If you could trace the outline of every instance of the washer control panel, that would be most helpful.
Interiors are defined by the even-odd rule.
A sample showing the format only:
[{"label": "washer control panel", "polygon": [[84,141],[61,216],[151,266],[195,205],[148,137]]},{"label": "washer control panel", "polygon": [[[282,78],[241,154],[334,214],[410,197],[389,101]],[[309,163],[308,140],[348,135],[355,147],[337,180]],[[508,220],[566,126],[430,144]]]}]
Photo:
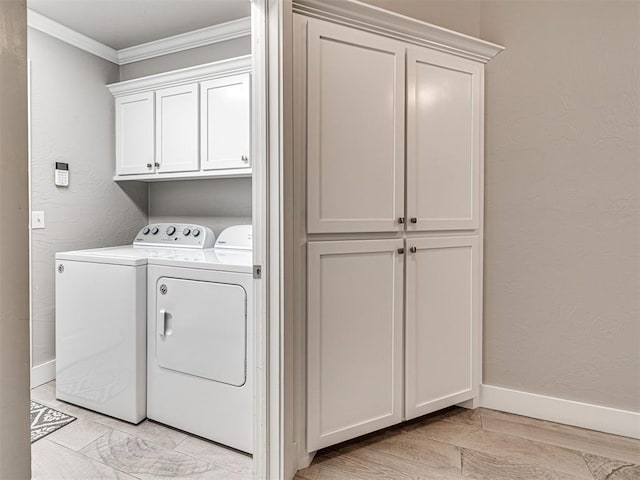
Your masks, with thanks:
[{"label": "washer control panel", "polygon": [[149,224],[139,232],[133,242],[133,246],[155,246],[172,247],[195,248],[204,249],[213,247],[215,242],[215,236],[213,232],[210,228],[199,225],[191,224],[165,223]]}]

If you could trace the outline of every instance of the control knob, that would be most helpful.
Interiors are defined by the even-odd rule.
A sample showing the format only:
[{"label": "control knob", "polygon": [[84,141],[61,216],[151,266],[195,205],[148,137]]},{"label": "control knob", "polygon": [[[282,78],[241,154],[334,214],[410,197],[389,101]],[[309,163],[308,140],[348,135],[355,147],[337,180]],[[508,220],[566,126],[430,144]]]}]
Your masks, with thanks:
[{"label": "control knob", "polygon": [[166,234],[170,236],[174,234],[176,232],[176,228],[174,226],[170,226],[166,228]]},{"label": "control knob", "polygon": [[150,228],[149,227],[145,227],[142,232],[144,235],[148,235],[150,231]]},{"label": "control knob", "polygon": [[155,235],[156,235],[159,231],[158,227],[153,227],[151,231],[152,234]]},{"label": "control knob", "polygon": [[199,229],[194,229],[192,233],[194,237],[198,237],[200,234],[201,233]]},{"label": "control knob", "polygon": [[185,228],[183,231],[183,235],[185,236],[189,236],[191,232],[192,231],[188,228]]}]

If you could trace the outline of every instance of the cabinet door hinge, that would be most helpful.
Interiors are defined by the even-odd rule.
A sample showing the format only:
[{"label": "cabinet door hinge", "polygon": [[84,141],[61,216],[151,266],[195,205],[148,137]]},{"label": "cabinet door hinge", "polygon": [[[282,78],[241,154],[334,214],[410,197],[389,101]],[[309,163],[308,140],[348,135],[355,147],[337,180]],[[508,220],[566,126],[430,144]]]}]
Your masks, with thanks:
[{"label": "cabinet door hinge", "polygon": [[262,266],[260,265],[253,265],[253,278],[256,279],[261,279],[262,277]]}]

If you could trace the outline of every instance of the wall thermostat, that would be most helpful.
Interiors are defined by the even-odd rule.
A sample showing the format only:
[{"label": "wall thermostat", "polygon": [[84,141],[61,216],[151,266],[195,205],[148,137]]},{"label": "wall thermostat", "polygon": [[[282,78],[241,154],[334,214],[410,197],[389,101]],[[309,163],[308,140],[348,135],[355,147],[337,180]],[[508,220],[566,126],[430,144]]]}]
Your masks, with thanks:
[{"label": "wall thermostat", "polygon": [[54,176],[55,185],[65,187],[69,186],[69,167],[68,163],[56,162],[55,165],[55,178]]}]

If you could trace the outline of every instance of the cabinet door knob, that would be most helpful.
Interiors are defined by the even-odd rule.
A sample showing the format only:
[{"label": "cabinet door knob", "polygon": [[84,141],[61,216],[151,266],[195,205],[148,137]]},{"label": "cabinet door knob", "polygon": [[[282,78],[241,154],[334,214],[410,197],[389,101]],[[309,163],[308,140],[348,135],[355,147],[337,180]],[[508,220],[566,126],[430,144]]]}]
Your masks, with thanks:
[{"label": "cabinet door knob", "polygon": [[398,248],[397,250],[398,254],[403,254],[405,253],[405,249],[403,248]]},{"label": "cabinet door knob", "polygon": [[410,220],[411,223],[416,224],[417,222],[417,218],[415,217],[411,217]]},{"label": "cabinet door knob", "polygon": [[157,162],[154,163],[154,164],[156,168],[159,168],[160,166],[161,165]]},{"label": "cabinet door knob", "polygon": [[248,161],[248,157],[244,155],[242,155],[241,158],[242,162],[247,163]]},{"label": "cabinet door knob", "polygon": [[147,168],[151,169],[153,166],[153,164],[152,163],[148,163],[146,164]]},{"label": "cabinet door knob", "polygon": [[409,250],[410,250],[411,253],[415,253],[417,252],[417,248],[415,246],[411,246]]},{"label": "cabinet door knob", "polygon": [[405,222],[405,218],[403,217],[399,217],[397,220],[398,223],[400,224],[404,224]]}]

